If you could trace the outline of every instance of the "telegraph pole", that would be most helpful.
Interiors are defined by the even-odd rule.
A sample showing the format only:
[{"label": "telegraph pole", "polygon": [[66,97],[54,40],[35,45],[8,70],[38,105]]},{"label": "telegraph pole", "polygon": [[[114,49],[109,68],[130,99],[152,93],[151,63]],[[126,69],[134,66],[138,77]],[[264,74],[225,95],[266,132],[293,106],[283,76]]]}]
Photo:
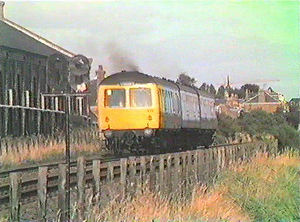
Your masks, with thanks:
[{"label": "telegraph pole", "polygon": [[66,213],[66,217],[67,221],[70,221],[70,95],[66,94],[65,95],[65,146],[66,144],[65,150],[65,154],[67,167],[66,178],[66,208],[67,212]]}]

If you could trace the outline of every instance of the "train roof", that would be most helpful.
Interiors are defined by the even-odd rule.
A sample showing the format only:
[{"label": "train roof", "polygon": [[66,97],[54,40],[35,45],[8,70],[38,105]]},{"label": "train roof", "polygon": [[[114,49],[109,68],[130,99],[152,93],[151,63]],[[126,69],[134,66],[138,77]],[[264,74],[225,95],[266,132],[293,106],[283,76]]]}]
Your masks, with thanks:
[{"label": "train roof", "polygon": [[180,89],[181,90],[187,91],[192,93],[196,93],[196,90],[200,95],[204,96],[213,97],[212,95],[206,92],[204,92],[198,89],[197,88],[179,84],[173,81],[157,77],[155,77],[136,71],[132,71],[126,72],[128,71],[121,71],[123,72],[116,73],[109,76],[103,80],[100,84],[101,85],[116,85],[124,83],[129,83],[133,82],[135,84],[144,84],[151,83],[163,85],[163,86],[175,89],[176,90]]}]

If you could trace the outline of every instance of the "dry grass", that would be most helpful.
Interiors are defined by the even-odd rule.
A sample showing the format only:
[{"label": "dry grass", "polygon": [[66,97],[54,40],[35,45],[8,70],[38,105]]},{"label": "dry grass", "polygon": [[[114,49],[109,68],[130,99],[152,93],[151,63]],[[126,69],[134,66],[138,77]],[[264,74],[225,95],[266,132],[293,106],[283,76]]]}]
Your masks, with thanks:
[{"label": "dry grass", "polygon": [[[6,153],[0,156],[0,161],[4,168],[13,167],[23,165],[31,163],[39,163],[45,161],[55,160],[57,161],[63,159],[65,150],[65,143],[44,146],[46,145],[40,145],[37,147],[30,147],[19,152],[12,152]],[[92,144],[86,144],[82,145],[72,145],[71,150],[71,155],[74,157],[79,154],[86,153],[92,153],[99,152],[100,149],[99,146]]]},{"label": "dry grass", "polygon": [[297,175],[300,164],[300,160],[299,155],[294,155],[284,154],[275,158],[271,158],[264,154],[256,156],[250,163],[244,163],[233,166],[221,175],[213,187],[209,189],[203,186],[194,186],[192,198],[187,202],[184,200],[180,201],[181,196],[174,201],[169,197],[163,197],[158,194],[154,194],[147,191],[137,196],[131,200],[112,202],[102,213],[98,213],[96,217],[102,221],[137,221],[141,222],[152,221],[160,222],[167,221],[189,221],[193,222],[208,221],[228,221],[232,222],[265,221],[298,221],[300,218],[299,212],[300,198],[298,187],[299,176]]},{"label": "dry grass", "polygon": [[236,222],[241,221],[245,222],[250,221],[250,218],[244,210],[231,199],[226,196],[226,191],[219,188],[210,192],[206,193],[203,189],[198,189],[197,196],[183,212],[183,216],[188,215],[193,218],[202,218],[209,221],[228,220],[232,222]]},{"label": "dry grass", "polygon": [[120,201],[113,201],[99,214],[95,217],[100,221],[146,221],[159,220],[163,221],[167,218],[171,218],[172,210],[170,204],[166,199],[162,198],[158,195],[145,191],[144,193],[139,195],[132,199],[130,198]]}]

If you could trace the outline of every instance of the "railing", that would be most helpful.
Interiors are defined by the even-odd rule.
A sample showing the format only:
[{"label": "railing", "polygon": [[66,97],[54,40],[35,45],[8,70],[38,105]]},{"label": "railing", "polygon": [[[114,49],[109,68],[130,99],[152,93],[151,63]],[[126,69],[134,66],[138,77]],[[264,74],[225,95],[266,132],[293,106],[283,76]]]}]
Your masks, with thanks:
[{"label": "railing", "polygon": [[[140,192],[146,187],[153,192],[158,191],[163,194],[171,192],[180,192],[186,189],[189,185],[188,181],[192,183],[209,183],[213,177],[225,168],[236,162],[248,160],[257,153],[269,151],[277,152],[277,142],[251,142],[253,143],[236,144],[212,147],[208,149],[204,149],[175,153],[157,155],[136,157],[122,158],[107,162],[97,159],[87,161],[82,157],[79,158],[75,166],[71,166],[70,179],[70,184],[73,191],[77,195],[70,195],[77,204],[78,209],[78,221],[83,221],[86,208],[85,200],[87,193],[91,191],[93,204],[99,204],[102,198],[108,194],[105,190],[108,184],[116,183],[119,197],[120,198]],[[42,166],[38,168],[38,172],[26,174],[27,173],[14,172],[10,173],[8,178],[0,179],[0,211],[7,212],[11,221],[19,221],[21,217],[21,210],[26,208],[25,203],[37,203],[35,212],[39,212],[37,216],[40,221],[44,221],[51,216],[47,206],[52,201],[51,207],[52,213],[55,205],[57,212],[61,212],[60,221],[65,221],[68,211],[66,203],[67,193],[66,186],[67,164],[60,164],[57,166]]]},{"label": "railing", "polygon": [[56,110],[44,109],[14,105],[4,105],[0,104],[0,137],[13,136],[19,136],[38,135],[40,134],[45,135],[49,135],[54,134],[55,131],[59,130],[63,130],[65,122],[64,119],[64,112]]}]

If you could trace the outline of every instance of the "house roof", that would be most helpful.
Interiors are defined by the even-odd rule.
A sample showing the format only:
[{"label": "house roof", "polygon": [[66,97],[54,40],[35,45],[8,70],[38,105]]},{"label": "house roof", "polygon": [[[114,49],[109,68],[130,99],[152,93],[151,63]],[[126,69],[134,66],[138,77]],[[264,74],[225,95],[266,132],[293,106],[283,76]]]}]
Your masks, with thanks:
[{"label": "house roof", "polygon": [[291,102],[300,103],[300,98],[293,98],[288,102]]},{"label": "house roof", "polygon": [[215,105],[225,104],[226,103],[226,99],[215,99]]},{"label": "house roof", "polygon": [[264,97],[264,101],[262,102],[269,103],[278,103],[280,102],[278,98],[278,94],[277,96],[273,95],[271,95],[266,91],[260,91],[262,92],[258,92],[258,94],[244,102],[247,103],[259,103],[260,101],[259,102],[259,97],[260,93],[261,93],[265,94],[263,95]]},{"label": "house roof", "polygon": [[[55,53],[60,53],[69,57],[75,56],[75,54],[59,46],[44,38],[25,28],[3,17],[0,17],[0,46],[3,46],[22,50],[37,54],[48,56]],[[4,7],[4,4],[1,6]]]}]

